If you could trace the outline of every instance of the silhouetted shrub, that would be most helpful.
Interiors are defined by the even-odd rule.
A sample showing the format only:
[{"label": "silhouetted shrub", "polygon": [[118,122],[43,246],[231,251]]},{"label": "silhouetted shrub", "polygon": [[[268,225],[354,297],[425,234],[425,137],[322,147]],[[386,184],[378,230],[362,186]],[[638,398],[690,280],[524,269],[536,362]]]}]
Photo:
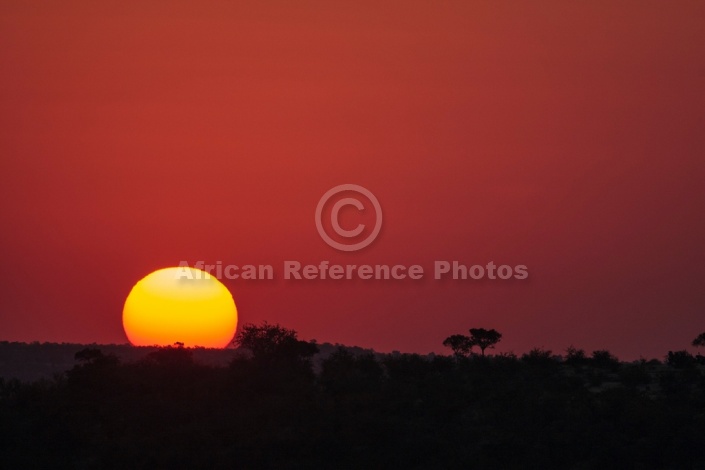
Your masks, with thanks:
[{"label": "silhouetted shrub", "polygon": [[669,351],[666,358],[666,362],[669,366],[680,369],[693,367],[696,363],[696,360],[688,351],[683,350],[679,351]]},{"label": "silhouetted shrub", "polygon": [[572,366],[583,366],[588,364],[589,360],[586,356],[584,349],[577,349],[572,346],[570,346],[566,351],[565,363]]},{"label": "silhouetted shrub", "polygon": [[608,370],[615,371],[619,369],[619,361],[617,357],[613,355],[607,350],[597,350],[592,352],[591,364],[595,367]]},{"label": "silhouetted shrub", "polygon": [[548,350],[544,350],[539,348],[534,348],[528,353],[522,355],[522,361],[532,364],[552,364],[556,363],[552,356],[552,351]]},{"label": "silhouetted shrub", "polygon": [[245,324],[232,342],[236,345],[250,351],[256,360],[271,361],[281,360],[288,361],[307,361],[318,352],[318,348],[314,341],[309,342],[298,339],[296,331],[282,327],[278,324],[272,325],[265,321],[261,325]]}]

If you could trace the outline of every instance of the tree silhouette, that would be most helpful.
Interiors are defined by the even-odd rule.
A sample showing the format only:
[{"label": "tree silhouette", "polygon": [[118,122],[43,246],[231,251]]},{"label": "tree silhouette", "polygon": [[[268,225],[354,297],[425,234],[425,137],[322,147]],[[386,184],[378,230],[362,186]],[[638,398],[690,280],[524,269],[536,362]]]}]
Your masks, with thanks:
[{"label": "tree silhouette", "polygon": [[584,350],[575,348],[572,345],[565,350],[567,354],[565,359],[565,363],[569,365],[578,366],[584,365],[588,363],[588,359],[587,358]]},{"label": "tree silhouette", "polygon": [[112,354],[104,354],[100,349],[94,348],[85,348],[74,355],[74,357],[79,363],[66,372],[69,386],[74,390],[82,390],[95,393],[101,393],[109,389],[114,385],[115,377],[120,365],[120,361],[118,357]]},{"label": "tree silhouette", "polygon": [[613,355],[607,350],[595,350],[592,354],[591,362],[595,367],[603,369],[617,370],[619,367],[619,361],[617,357]]},{"label": "tree silhouette", "polygon": [[183,343],[177,342],[176,341],[175,346],[169,346],[161,347],[155,351],[149,353],[144,359],[145,362],[152,362],[164,366],[180,367],[193,365],[193,351],[189,348],[184,348]]},{"label": "tree silhouette", "polygon": [[502,338],[502,334],[494,329],[487,330],[483,328],[472,328],[469,330],[471,343],[472,346],[477,345],[481,350],[482,356],[485,356],[485,349],[494,347]]},{"label": "tree silhouette", "polygon": [[450,336],[444,340],[442,344],[447,347],[450,347],[455,355],[458,357],[464,357],[468,355],[471,351],[473,344],[471,338],[464,335],[456,334]]},{"label": "tree silhouette", "polygon": [[668,365],[677,368],[688,368],[693,367],[696,363],[696,359],[688,351],[682,350],[680,351],[669,351],[666,357],[666,361]]},{"label": "tree silhouette", "polygon": [[308,359],[319,351],[315,341],[308,342],[297,339],[297,331],[285,328],[277,324],[272,325],[265,321],[262,325],[246,324],[233,340],[234,344],[250,351],[255,359],[272,359],[277,358]]},{"label": "tree silhouette", "polygon": [[[25,382],[0,374],[0,468],[222,468],[445,468],[524,468],[529,461],[532,468],[662,468],[705,469],[704,378],[698,360],[685,351],[670,351],[665,368],[659,360],[622,363],[605,350],[589,354],[571,347],[564,363],[544,349],[535,349],[518,358],[507,354],[469,361],[446,356],[391,353],[383,354],[325,344],[315,371],[305,355],[317,345],[298,340],[295,331],[262,324],[247,326],[239,339],[267,360],[239,353],[226,368],[224,359],[232,358],[233,350],[212,351],[211,362],[205,352],[177,345],[159,349],[104,345],[101,352],[94,346],[0,344],[0,367],[11,356],[21,364],[46,363],[60,350],[72,364],[75,352],[82,348],[72,369],[51,379]],[[461,354],[475,346],[469,335],[446,343]],[[513,452],[501,451],[509,445]]]},{"label": "tree silhouette", "polygon": [[528,363],[539,364],[547,364],[553,362],[552,357],[552,351],[539,348],[534,348],[528,353],[522,355],[522,360]]},{"label": "tree silhouette", "polygon": [[699,335],[693,340],[692,345],[696,347],[705,347],[705,332],[704,332]]},{"label": "tree silhouette", "polygon": [[82,350],[77,352],[76,352],[74,356],[75,360],[83,362],[92,362],[104,358],[104,355],[100,349],[94,348],[86,348]]},{"label": "tree silhouette", "polygon": [[75,353],[74,358],[81,363],[81,367],[92,366],[116,366],[119,362],[118,357],[112,354],[104,354],[99,348],[84,348],[84,349]]}]

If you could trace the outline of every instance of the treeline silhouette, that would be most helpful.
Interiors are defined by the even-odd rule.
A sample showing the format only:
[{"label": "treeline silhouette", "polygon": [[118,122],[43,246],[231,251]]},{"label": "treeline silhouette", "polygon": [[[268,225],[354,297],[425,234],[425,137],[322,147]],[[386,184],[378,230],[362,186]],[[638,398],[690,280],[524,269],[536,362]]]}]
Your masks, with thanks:
[{"label": "treeline silhouette", "polygon": [[[607,351],[585,352],[571,347],[563,357],[538,348],[518,357],[509,353],[490,356],[472,353],[474,344],[465,344],[452,356],[425,357],[412,354],[373,355],[340,349],[324,359],[316,371],[311,363],[319,345],[298,339],[296,331],[265,323],[244,326],[235,340],[241,349],[226,367],[195,362],[194,351],[177,345],[153,350],[140,360],[126,362],[97,348],[85,348],[75,354],[77,364],[63,375],[34,382],[0,379],[0,468],[352,468],[497,468],[573,469],[596,468],[643,469],[648,468],[705,469],[705,358],[683,351],[669,352],[666,360],[622,363]],[[476,329],[469,342],[485,337],[485,351],[502,338],[497,331]]]}]

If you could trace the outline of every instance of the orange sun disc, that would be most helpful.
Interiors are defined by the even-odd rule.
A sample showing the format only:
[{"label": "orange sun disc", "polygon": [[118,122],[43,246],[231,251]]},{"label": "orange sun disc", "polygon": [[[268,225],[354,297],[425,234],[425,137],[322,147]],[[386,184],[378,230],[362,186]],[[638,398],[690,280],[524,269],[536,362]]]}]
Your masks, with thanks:
[{"label": "orange sun disc", "polygon": [[189,347],[199,346],[217,348],[223,348],[230,343],[235,333],[238,319],[236,306],[228,289],[218,280],[204,271],[188,267],[173,267],[155,271],[142,279],[133,287],[126,300],[123,311],[123,326],[129,340],[133,345],[140,346],[154,345],[165,346],[180,342]]}]

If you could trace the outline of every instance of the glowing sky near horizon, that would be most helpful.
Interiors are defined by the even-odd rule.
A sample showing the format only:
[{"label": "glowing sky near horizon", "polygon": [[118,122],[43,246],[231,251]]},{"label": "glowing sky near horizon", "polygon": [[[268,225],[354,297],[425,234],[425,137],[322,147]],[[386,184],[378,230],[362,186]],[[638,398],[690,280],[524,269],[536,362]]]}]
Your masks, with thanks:
[{"label": "glowing sky near horizon", "polygon": [[[384,2],[254,2],[144,2],[133,4],[69,1],[56,4],[0,3],[0,204],[3,220],[0,251],[5,269],[0,295],[0,340],[125,343],[120,311],[131,287],[148,273],[184,260],[281,266],[284,259],[309,264],[420,264],[432,267],[435,260],[529,266],[527,282],[436,282],[428,276],[417,282],[305,282],[224,280],[236,300],[241,324],[269,320],[297,330],[302,338],[370,347],[383,351],[443,352],[442,339],[473,327],[495,328],[504,334],[498,350],[523,352],[533,347],[608,349],[624,358],[661,357],[669,350],[684,349],[705,327],[705,222],[705,28],[705,5],[698,3],[599,1],[587,3]],[[321,194],[343,182],[359,184],[375,193],[385,213],[379,239],[359,253],[339,253],[320,240],[312,217]]]}]

